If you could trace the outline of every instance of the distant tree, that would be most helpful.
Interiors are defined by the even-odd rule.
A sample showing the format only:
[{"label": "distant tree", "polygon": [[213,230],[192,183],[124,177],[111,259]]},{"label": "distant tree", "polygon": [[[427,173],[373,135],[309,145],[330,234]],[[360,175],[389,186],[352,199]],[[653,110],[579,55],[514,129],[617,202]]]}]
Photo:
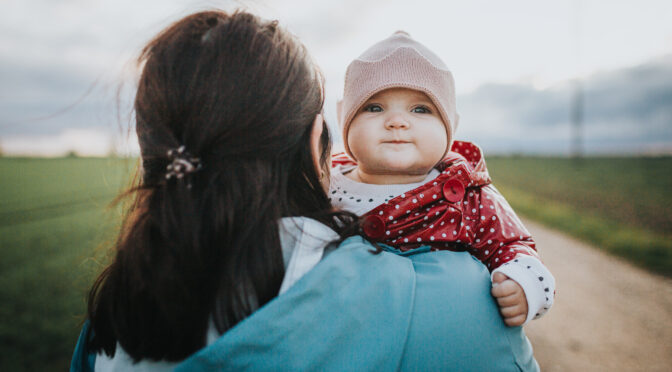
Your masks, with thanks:
[{"label": "distant tree", "polygon": [[79,156],[75,150],[71,150],[66,153],[65,157],[70,158],[75,158],[79,157]]}]

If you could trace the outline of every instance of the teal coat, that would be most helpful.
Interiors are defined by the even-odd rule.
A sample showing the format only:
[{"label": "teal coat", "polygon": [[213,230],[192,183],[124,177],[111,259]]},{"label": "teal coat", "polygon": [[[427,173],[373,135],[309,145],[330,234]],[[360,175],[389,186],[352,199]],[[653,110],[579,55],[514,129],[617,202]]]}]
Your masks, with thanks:
[{"label": "teal coat", "polygon": [[[490,291],[489,273],[483,265],[466,252],[430,251],[427,246],[402,254],[392,248],[376,255],[370,253],[372,246],[360,237],[351,237],[344,242],[288,290],[245,319],[214,342],[191,356],[178,366],[177,371],[211,370],[216,371],[304,371],[538,371],[538,366],[532,354],[532,348],[521,327],[508,327],[504,325]],[[70,371],[86,370],[92,366],[93,358],[85,351],[81,335]]]}]

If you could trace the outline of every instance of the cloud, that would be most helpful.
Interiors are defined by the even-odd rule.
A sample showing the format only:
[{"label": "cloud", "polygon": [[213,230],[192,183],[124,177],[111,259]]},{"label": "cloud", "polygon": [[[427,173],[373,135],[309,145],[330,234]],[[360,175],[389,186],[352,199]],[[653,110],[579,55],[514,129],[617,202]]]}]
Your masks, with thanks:
[{"label": "cloud", "polygon": [[665,56],[637,66],[593,75],[577,84],[568,82],[543,90],[537,90],[532,85],[514,84],[490,84],[482,86],[472,93],[458,97],[458,108],[462,117],[457,137],[481,142],[485,148],[497,152],[521,152],[566,153],[570,151],[573,138],[571,114],[579,90],[583,99],[583,115],[582,138],[585,151],[590,153],[617,152],[635,153],[657,151],[672,152],[672,56]]},{"label": "cloud", "polygon": [[[342,93],[343,74],[348,63],[369,46],[397,29],[404,28],[443,57],[454,70],[459,90],[467,86],[471,93],[459,96],[458,108],[463,117],[457,137],[474,139],[493,149],[564,152],[571,140],[570,109],[573,87],[567,83],[539,91],[529,84],[503,84],[516,80],[522,71],[533,79],[556,81],[573,72],[567,68],[571,46],[567,36],[570,7],[559,3],[550,9],[530,1],[516,1],[499,9],[485,9],[477,3],[449,1],[438,4],[420,1],[409,5],[406,1],[360,1],[328,2],[260,0],[248,1],[149,1],[124,0],[103,2],[30,0],[11,0],[0,4],[0,141],[46,135],[57,140],[68,129],[116,133],[126,126],[132,91],[116,92],[122,82],[133,82],[134,72],[127,69],[143,44],[172,21],[194,11],[215,7],[230,9],[243,5],[266,18],[276,18],[305,43],[325,73],[327,80],[326,113],[338,140],[334,108]],[[671,72],[669,59],[626,69],[595,75],[583,82],[585,102],[585,142],[593,148],[601,144],[626,142],[635,150],[655,141],[665,147],[670,141]],[[645,0],[645,5],[635,5],[661,16],[626,29],[614,17],[606,30],[593,31],[606,21],[600,9],[586,9],[584,61],[589,72],[603,66],[605,59],[618,66],[623,60],[614,51],[628,55],[629,60],[647,58],[671,28],[662,16],[671,5],[663,1]],[[621,34],[633,35],[625,51],[622,44],[610,49],[603,46],[602,34],[616,41]],[[617,13],[628,19],[632,12],[629,6]],[[496,81],[500,83],[481,85],[484,81]]]},{"label": "cloud", "polygon": [[111,73],[93,77],[69,66],[37,64],[23,64],[0,59],[0,96],[0,138],[21,135],[54,135],[60,133],[66,128],[80,129],[91,128],[108,130],[125,126],[127,115],[130,111],[130,102],[134,79],[124,78],[122,74]]}]

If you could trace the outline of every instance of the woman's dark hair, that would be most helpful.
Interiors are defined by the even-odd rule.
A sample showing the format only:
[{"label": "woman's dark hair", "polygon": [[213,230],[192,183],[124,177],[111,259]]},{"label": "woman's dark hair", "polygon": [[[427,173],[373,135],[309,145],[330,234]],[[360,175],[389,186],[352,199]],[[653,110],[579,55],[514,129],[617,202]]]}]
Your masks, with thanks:
[{"label": "woman's dark hair", "polygon": [[[278,220],[287,216],[308,216],[323,222],[343,234],[352,233],[355,217],[351,214],[333,211],[314,165],[310,144],[313,122],[323,106],[321,75],[311,61],[303,45],[273,22],[265,22],[250,13],[210,11],[187,16],[162,32],[143,49],[138,62],[144,65],[135,100],[136,127],[141,150],[143,170],[140,184],[127,193],[134,197],[116,244],[116,256],[95,282],[88,296],[88,314],[92,331],[89,335],[90,349],[113,357],[117,341],[133,359],[180,360],[204,346],[210,320],[221,334],[277,295],[284,275]],[[166,178],[166,169],[172,160],[168,152],[181,146],[201,163],[201,169],[182,178]],[[328,166],[330,151],[329,134],[323,122],[321,165]]]}]

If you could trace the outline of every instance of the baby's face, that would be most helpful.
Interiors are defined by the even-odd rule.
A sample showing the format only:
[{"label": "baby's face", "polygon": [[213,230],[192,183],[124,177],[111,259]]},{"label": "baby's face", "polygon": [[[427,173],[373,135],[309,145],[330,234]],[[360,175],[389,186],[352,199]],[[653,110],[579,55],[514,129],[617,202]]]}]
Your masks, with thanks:
[{"label": "baby's face", "polygon": [[445,126],[436,107],[427,95],[419,91],[403,88],[393,88],[376,93],[360,107],[351,124],[348,134],[348,144],[361,170],[370,174],[388,175],[416,175],[427,174],[442,158],[446,151],[448,140]]}]

